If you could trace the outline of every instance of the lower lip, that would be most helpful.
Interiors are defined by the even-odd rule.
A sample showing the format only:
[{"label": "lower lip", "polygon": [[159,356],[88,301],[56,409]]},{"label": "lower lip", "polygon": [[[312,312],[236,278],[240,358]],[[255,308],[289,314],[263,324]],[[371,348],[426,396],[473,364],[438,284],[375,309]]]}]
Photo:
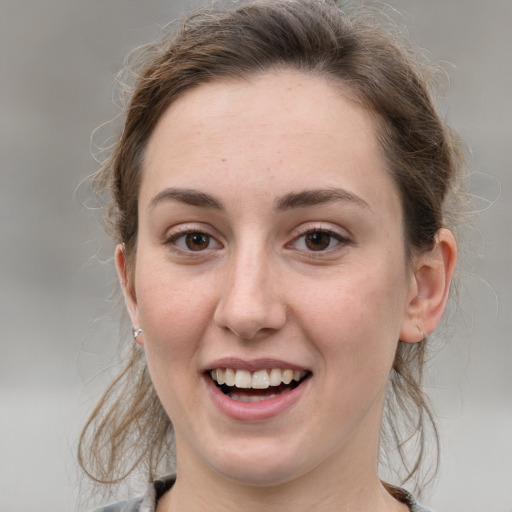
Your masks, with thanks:
[{"label": "lower lip", "polygon": [[274,397],[254,402],[244,402],[235,400],[224,394],[214,383],[209,376],[205,375],[204,378],[210,396],[215,406],[225,415],[233,419],[244,422],[258,422],[268,420],[280,415],[299,401],[309,384],[311,377],[304,380],[300,385],[293,389],[282,393]]}]

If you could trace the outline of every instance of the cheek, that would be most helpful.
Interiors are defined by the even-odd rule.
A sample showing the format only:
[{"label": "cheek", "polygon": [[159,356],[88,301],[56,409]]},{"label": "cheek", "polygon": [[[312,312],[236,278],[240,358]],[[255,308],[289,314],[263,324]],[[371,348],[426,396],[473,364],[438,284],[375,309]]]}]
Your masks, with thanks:
[{"label": "cheek", "polygon": [[191,371],[198,366],[196,359],[199,353],[205,331],[210,324],[211,315],[210,298],[200,287],[194,287],[190,280],[167,279],[162,272],[155,271],[140,275],[142,285],[137,289],[137,298],[140,322],[144,330],[144,348],[149,371],[156,391],[168,415],[174,423],[178,418],[187,417],[187,411],[193,410],[194,400],[188,391],[196,388],[200,373]]},{"label": "cheek", "polygon": [[209,292],[211,286],[205,285],[204,280],[201,284],[182,277],[178,274],[169,276],[155,268],[151,268],[146,272],[141,271],[138,276],[140,285],[137,289],[137,300],[140,322],[145,334],[145,349],[149,359],[166,361],[170,359],[177,362],[190,355],[195,350],[205,330],[209,326],[213,313],[212,308],[213,300]]},{"label": "cheek", "polygon": [[337,283],[330,281],[328,286],[309,286],[307,299],[303,304],[303,329],[307,331],[310,339],[314,340],[327,365],[335,364],[341,373],[357,375],[363,371],[369,374],[374,373],[377,378],[387,377],[393,361],[405,310],[405,281],[403,275],[388,268],[387,272],[353,271],[347,279],[340,278]]}]

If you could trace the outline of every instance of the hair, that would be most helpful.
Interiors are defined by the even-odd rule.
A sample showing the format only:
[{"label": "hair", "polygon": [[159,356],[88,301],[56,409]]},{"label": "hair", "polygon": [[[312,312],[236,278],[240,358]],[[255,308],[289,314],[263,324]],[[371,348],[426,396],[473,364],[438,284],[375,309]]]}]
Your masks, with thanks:
[{"label": "hair", "polygon": [[[454,191],[462,166],[461,145],[437,112],[429,86],[431,67],[425,67],[400,39],[353,8],[340,8],[334,2],[319,0],[271,0],[236,3],[231,7],[220,6],[196,11],[185,20],[175,33],[143,48],[143,58],[136,75],[134,89],[125,111],[124,130],[95,179],[97,191],[108,194],[109,200],[106,210],[106,224],[116,242],[123,244],[128,264],[129,280],[133,280],[138,227],[137,204],[146,147],[157,123],[170,104],[192,88],[217,80],[244,79],[278,70],[295,70],[325,79],[349,94],[350,98],[372,114],[378,139],[400,195],[403,211],[406,256],[433,248],[436,232],[447,224],[447,197]],[[79,463],[89,477],[102,484],[119,483],[137,468],[142,468],[150,480],[170,470],[173,450],[173,426],[157,397],[148,372],[143,350],[133,343],[125,366],[106,391],[84,427],[79,443]],[[428,344],[426,339],[416,344],[399,342],[389,381],[381,438],[381,458],[385,461],[398,457],[399,466],[395,471],[402,483],[412,479],[418,486],[420,471],[427,458],[427,442],[432,434],[436,468],[439,443],[434,418],[422,388],[422,382]]]}]

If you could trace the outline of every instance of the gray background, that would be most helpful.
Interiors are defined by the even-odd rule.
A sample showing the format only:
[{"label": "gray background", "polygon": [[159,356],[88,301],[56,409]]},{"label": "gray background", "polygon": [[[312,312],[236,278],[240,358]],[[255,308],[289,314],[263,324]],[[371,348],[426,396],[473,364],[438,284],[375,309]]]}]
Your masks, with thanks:
[{"label": "gray background", "polygon": [[[0,200],[1,222],[0,269],[0,512],[61,512],[78,509],[79,487],[74,452],[79,428],[108,376],[103,372],[90,383],[89,379],[110,361],[116,350],[117,306],[109,298],[115,279],[110,260],[111,248],[95,219],[99,216],[83,207],[88,189],[77,185],[96,168],[88,142],[93,129],[117,114],[111,100],[113,78],[128,50],[157,36],[161,26],[190,6],[190,2],[115,0],[0,0]],[[432,58],[448,71],[451,80],[450,101],[446,102],[448,119],[462,134],[469,145],[470,191],[477,195],[475,228],[467,234],[471,255],[465,258],[459,311],[446,337],[446,344],[433,363],[431,386],[444,444],[440,479],[424,500],[439,512],[512,512],[512,312],[511,131],[512,108],[512,2],[508,0],[402,0],[388,2],[398,9],[413,41],[429,50]]]}]

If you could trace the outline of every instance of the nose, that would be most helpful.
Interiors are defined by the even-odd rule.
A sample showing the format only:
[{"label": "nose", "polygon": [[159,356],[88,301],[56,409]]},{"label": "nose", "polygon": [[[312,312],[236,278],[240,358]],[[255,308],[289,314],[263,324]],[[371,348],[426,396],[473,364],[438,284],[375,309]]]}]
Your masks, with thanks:
[{"label": "nose", "polygon": [[264,338],[279,330],[285,325],[287,312],[285,303],[283,299],[285,291],[282,287],[277,270],[263,250],[259,252],[248,250],[232,259],[228,265],[228,269],[225,274],[225,281],[221,284],[222,292],[214,314],[214,323],[219,327],[230,331],[240,338],[246,340],[252,340]]}]

